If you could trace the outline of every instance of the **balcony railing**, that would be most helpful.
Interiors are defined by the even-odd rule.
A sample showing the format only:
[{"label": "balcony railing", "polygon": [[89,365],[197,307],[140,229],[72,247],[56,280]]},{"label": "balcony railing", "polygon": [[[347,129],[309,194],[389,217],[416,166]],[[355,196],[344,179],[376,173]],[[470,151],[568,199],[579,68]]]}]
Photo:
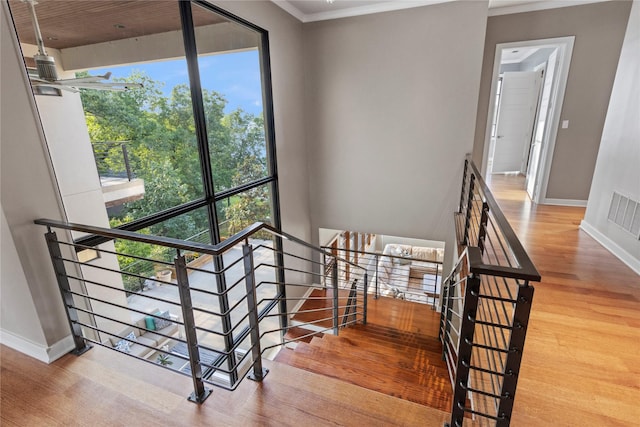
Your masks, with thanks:
[{"label": "balcony railing", "polygon": [[465,163],[459,210],[455,215],[459,258],[452,272],[444,282],[440,337],[443,344],[443,357],[447,364],[454,393],[450,426],[462,426],[468,414],[481,425],[509,426],[534,290],[530,283],[540,281],[540,276],[474,164],[468,158]]},{"label": "balcony railing", "polygon": [[93,142],[92,145],[95,160],[99,175],[102,180],[106,178],[122,178],[130,181],[135,178],[130,162],[127,146],[127,141],[105,141],[103,142]]},{"label": "balcony railing", "polygon": [[[329,253],[337,254],[342,258],[356,263],[367,270],[370,281],[369,291],[376,299],[379,295],[432,305],[433,310],[440,306],[441,287],[443,267],[442,261],[435,259],[428,259],[406,255],[397,255],[359,250],[322,246]],[[348,265],[342,265],[340,270],[347,281],[351,273]],[[326,257],[325,266],[329,265],[336,257]]]},{"label": "balcony railing", "polygon": [[[45,235],[75,344],[75,352],[80,355],[94,343],[193,378],[194,389],[190,400],[201,403],[210,393],[209,385],[234,390],[246,375],[260,382],[266,374],[261,362],[271,349],[321,333],[339,333],[341,328],[357,322],[367,323],[367,295],[379,289],[370,283],[371,264],[383,263],[384,254],[360,254],[356,264],[354,254],[319,248],[263,223],[257,223],[216,245],[140,234],[118,229],[110,229],[46,220],[35,220],[49,230]],[[440,338],[454,393],[450,426],[461,426],[469,416],[481,424],[508,426],[511,416],[533,294],[531,283],[541,278],[474,165],[466,159],[459,211],[455,214],[459,258],[451,274],[442,283],[442,295],[437,291],[440,263],[431,259],[426,272],[415,291],[407,288],[404,296],[425,297],[432,305],[441,297]],[[164,257],[119,252],[114,248],[151,246],[149,253],[177,254],[171,263]],[[71,232],[89,234],[97,246],[87,246],[71,240]],[[118,260],[126,258],[148,267],[138,270],[121,268]],[[126,279],[141,280],[145,287],[130,289],[125,288]],[[433,274],[437,280],[425,292],[425,274]],[[303,331],[288,335],[294,318]],[[405,257],[387,256],[401,265],[407,265]],[[117,240],[128,240],[134,245],[114,245]],[[60,239],[54,229],[63,231]]]},{"label": "balcony railing", "polygon": [[[245,376],[261,382],[267,372],[262,366],[262,359],[273,348],[320,333],[338,333],[341,328],[357,322],[366,322],[367,288],[367,270],[345,260],[339,261],[356,273],[347,284],[341,282],[337,261],[328,279],[321,268],[325,251],[263,223],[257,223],[217,245],[147,235],[116,229],[111,229],[37,219],[34,223],[48,227],[46,239],[75,344],[75,354],[81,354],[93,345],[99,345],[193,378],[194,391],[189,399],[200,404],[211,392],[207,385],[234,390]],[[134,241],[137,247],[148,245],[156,249],[168,248],[178,255],[172,263],[161,257],[146,257],[114,250],[116,240]],[[152,266],[157,273],[150,277],[119,267],[118,259],[123,257]],[[300,326],[309,326],[308,333],[288,339],[289,319],[294,315],[306,314],[309,320]],[[70,239],[70,231],[101,237],[104,243],[89,248]],[[123,277],[146,281],[149,287],[125,290]],[[195,253],[211,259],[207,264],[187,264],[186,255]],[[306,309],[300,306],[309,299],[306,292],[315,288],[314,298],[321,308]],[[265,240],[265,235],[273,236],[271,240]],[[63,235],[60,239],[54,229]]]}]

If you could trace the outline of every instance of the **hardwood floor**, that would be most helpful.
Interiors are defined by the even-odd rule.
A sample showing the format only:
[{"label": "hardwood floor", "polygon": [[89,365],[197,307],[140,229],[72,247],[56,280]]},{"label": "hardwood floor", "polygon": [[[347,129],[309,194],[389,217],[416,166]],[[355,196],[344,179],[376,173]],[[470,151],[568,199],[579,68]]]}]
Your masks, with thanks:
[{"label": "hardwood floor", "polygon": [[512,426],[589,426],[640,425],[640,277],[590,237],[578,228],[584,214],[584,208],[537,205],[531,203],[523,190],[523,177],[494,176],[489,184],[508,219],[542,275],[542,282],[535,284],[535,296],[526,341],[512,420]]},{"label": "hardwood floor", "polygon": [[[522,179],[515,177],[493,177],[491,184],[504,211],[543,276],[542,283],[537,283],[511,426],[632,426],[640,423],[640,277],[578,228],[584,208],[531,205],[522,189]],[[81,357],[67,355],[49,366],[0,345],[0,425],[5,426],[125,426],[175,426],[332,425],[407,425],[440,426],[450,417],[445,412],[275,362],[264,361],[271,371],[263,383],[244,381],[235,393],[215,389],[213,396],[200,406],[187,402],[186,397],[191,391],[191,380],[102,348],[95,348]],[[386,320],[415,331],[415,317],[397,311]]]},{"label": "hardwood floor", "polygon": [[67,355],[49,366],[4,346],[0,346],[1,366],[1,404],[0,425],[5,426],[256,426],[329,426],[343,425],[362,426],[442,425],[449,418],[447,413],[275,362],[265,361],[265,366],[271,371],[262,383],[245,380],[234,393],[218,389],[200,406],[186,400],[191,390],[191,379],[159,368],[100,347],[94,348],[80,357]]},{"label": "hardwood floor", "polygon": [[[445,411],[450,411],[452,392],[446,365],[442,358],[442,347],[438,339],[439,314],[428,305],[391,298],[382,297],[376,300],[371,297],[368,308],[368,320],[366,325],[358,324],[340,330],[338,336],[325,334],[322,338],[314,338],[308,343],[299,343],[294,351],[285,347],[274,360],[296,367],[337,379],[369,389]],[[302,306],[302,310],[330,305],[330,300],[310,300]],[[306,321],[314,320],[313,315],[320,318],[327,316],[319,312],[311,312],[293,319],[304,317]]]}]

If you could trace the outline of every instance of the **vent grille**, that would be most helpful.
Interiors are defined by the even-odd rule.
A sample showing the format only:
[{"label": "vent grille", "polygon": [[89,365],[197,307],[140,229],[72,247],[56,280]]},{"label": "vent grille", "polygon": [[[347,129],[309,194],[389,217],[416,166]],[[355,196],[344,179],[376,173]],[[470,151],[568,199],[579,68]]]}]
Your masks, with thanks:
[{"label": "vent grille", "polygon": [[608,216],[608,220],[616,224],[633,235],[633,236],[640,239],[640,202],[631,199],[617,192],[614,192],[612,198]]}]

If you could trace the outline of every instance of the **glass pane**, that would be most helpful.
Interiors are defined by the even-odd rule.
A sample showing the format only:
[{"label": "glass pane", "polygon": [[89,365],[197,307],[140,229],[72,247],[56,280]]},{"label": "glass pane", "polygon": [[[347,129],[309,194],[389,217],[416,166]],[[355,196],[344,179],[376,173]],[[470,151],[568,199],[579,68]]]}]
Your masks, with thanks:
[{"label": "glass pane", "polygon": [[[203,207],[193,211],[162,222],[138,231],[138,233],[204,243],[211,243],[207,217],[206,208]],[[175,249],[157,245],[152,245],[126,240],[116,240],[116,250],[118,253],[153,259],[153,260],[172,263],[176,254]],[[138,262],[132,258],[119,259],[122,270],[131,263]],[[185,256],[190,255],[185,252]]]},{"label": "glass pane", "polygon": [[[28,2],[11,1],[12,11],[35,93],[40,94],[42,88],[53,89],[52,96],[37,96],[36,100],[49,142],[55,151],[62,144],[82,165],[75,177],[78,181],[91,182],[99,178],[106,206],[92,206],[91,209],[107,209],[112,227],[203,197],[203,188],[195,136],[195,130],[178,3],[174,1],[133,2],[111,1],[42,1],[34,5],[38,24],[45,44],[38,47]],[[85,167],[90,161],[92,149],[96,167]],[[55,166],[65,170],[70,165],[60,164]]]},{"label": "glass pane", "polygon": [[198,51],[198,59],[207,127],[212,170],[216,192],[233,188],[268,176],[267,156],[263,110],[263,94],[260,55],[261,36],[258,32],[226,19],[213,12],[198,6],[192,6],[193,14],[196,27],[196,43]]},{"label": "glass pane", "polygon": [[271,199],[270,184],[265,184],[216,202],[221,241],[241,231],[255,222],[263,222],[272,224]]}]

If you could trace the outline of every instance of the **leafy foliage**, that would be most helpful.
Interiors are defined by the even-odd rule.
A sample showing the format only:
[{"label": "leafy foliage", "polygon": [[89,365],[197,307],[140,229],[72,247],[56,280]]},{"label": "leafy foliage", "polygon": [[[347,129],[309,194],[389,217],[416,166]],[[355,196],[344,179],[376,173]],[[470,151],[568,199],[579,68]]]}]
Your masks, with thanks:
[{"label": "leafy foliage", "polygon": [[[203,197],[204,193],[190,91],[188,85],[176,85],[168,96],[163,95],[163,83],[155,81],[141,72],[135,72],[127,78],[117,80],[141,82],[143,87],[121,92],[82,90],[81,95],[88,131],[96,153],[100,158],[100,169],[124,169],[121,143],[126,145],[132,171],[136,177],[144,180],[145,192],[143,199],[126,203],[114,212],[110,212],[110,222],[112,227],[151,215]],[[216,191],[226,190],[267,176],[264,124],[262,116],[255,116],[240,109],[228,113],[224,112],[227,101],[220,93],[204,89],[203,96],[212,173]],[[218,219],[229,227],[232,234],[256,221],[270,218],[270,206],[268,190],[264,185],[229,199],[227,204],[219,204]],[[205,209],[200,209],[153,226],[141,232],[157,235],[186,239],[208,229],[208,221]],[[141,257],[170,261],[174,255],[167,250],[129,241],[117,241],[116,248],[120,252]],[[118,258],[123,269],[141,270],[135,273],[147,277],[153,274],[152,266],[142,266],[138,259],[123,256]],[[140,282],[135,278],[125,278],[126,286],[129,290],[139,288]],[[119,143],[105,146],[106,141]]]}]

